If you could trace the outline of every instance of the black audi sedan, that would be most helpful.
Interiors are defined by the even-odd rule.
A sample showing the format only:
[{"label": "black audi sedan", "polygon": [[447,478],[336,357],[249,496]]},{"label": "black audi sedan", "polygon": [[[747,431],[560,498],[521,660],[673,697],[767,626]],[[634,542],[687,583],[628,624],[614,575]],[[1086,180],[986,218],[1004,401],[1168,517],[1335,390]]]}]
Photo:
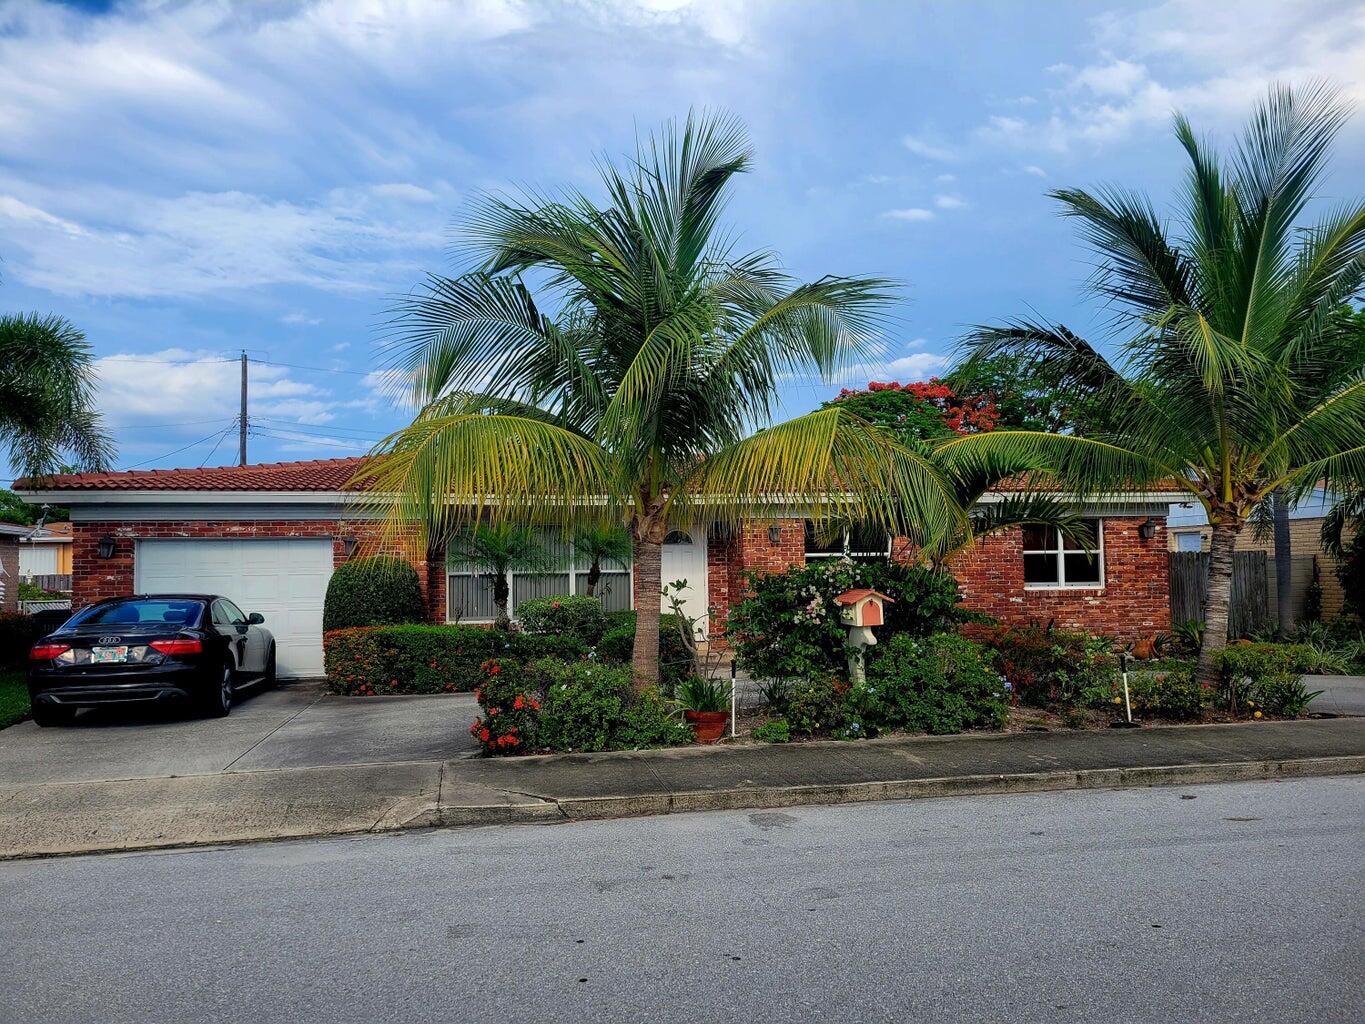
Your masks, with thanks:
[{"label": "black audi sedan", "polygon": [[80,708],[138,702],[187,701],[209,716],[225,716],[230,712],[236,688],[249,683],[274,683],[276,664],[275,642],[260,613],[244,614],[231,600],[217,595],[168,594],[109,599],[84,608],[31,648],[28,682],[34,721],[41,727],[69,723]]}]

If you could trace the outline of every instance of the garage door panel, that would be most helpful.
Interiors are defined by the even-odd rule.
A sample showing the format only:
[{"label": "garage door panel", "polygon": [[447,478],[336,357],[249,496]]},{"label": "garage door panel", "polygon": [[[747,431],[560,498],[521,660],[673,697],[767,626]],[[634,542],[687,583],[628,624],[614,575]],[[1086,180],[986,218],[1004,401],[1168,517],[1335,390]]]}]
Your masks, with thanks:
[{"label": "garage door panel", "polygon": [[168,592],[219,593],[249,612],[260,612],[276,640],[279,674],[286,677],[315,676],[323,673],[321,637],[323,599],[333,566],[332,543],[327,539],[189,539],[185,540],[145,540],[138,543],[135,559],[136,587],[140,593]]}]

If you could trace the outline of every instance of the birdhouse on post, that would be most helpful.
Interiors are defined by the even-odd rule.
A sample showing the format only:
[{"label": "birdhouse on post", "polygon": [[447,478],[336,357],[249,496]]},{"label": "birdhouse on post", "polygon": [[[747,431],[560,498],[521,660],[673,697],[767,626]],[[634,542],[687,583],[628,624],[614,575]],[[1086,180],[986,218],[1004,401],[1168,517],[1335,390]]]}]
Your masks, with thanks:
[{"label": "birdhouse on post", "polygon": [[893,598],[871,589],[864,588],[847,591],[835,597],[835,603],[840,606],[841,622],[849,628],[848,659],[850,682],[861,683],[865,678],[864,648],[877,644],[873,629],[884,624],[884,603],[894,603]]}]

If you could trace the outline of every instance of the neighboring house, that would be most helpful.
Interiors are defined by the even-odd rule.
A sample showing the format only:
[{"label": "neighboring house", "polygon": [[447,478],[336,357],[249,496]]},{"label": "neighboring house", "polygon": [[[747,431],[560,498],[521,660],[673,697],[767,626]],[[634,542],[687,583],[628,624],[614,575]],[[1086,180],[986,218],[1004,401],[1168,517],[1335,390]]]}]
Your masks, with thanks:
[{"label": "neighboring house", "polygon": [[20,547],[20,539],[29,532],[32,528],[6,523],[0,523],[0,613],[18,611],[18,595]]},{"label": "neighboring house", "polygon": [[[217,592],[227,595],[247,611],[260,611],[277,639],[281,675],[312,676],[322,672],[321,613],[327,582],[335,566],[374,549],[378,530],[357,512],[354,493],[344,489],[363,461],[351,458],[239,467],[84,474],[47,478],[41,491],[17,487],[27,500],[70,506],[73,525],[73,607],[111,596],[157,591]],[[1005,621],[1054,621],[1059,626],[1134,637],[1169,628],[1165,516],[1172,493],[1152,492],[1092,503],[1084,511],[1093,521],[1096,555],[1062,546],[1052,530],[1016,530],[988,538],[953,564],[968,604]],[[750,522],[737,529],[673,530],[664,546],[662,579],[690,581],[684,600],[688,615],[717,623],[712,639],[722,640],[724,615],[744,594],[743,571],[775,571],[838,555],[895,556],[902,547],[887,538],[821,537],[799,518]],[[433,621],[489,622],[493,615],[488,582],[433,551],[413,558]],[[512,576],[512,605],[533,596],[581,592],[587,570],[567,544],[562,572]],[[627,608],[633,600],[634,575],[630,565],[606,566],[607,607]]]},{"label": "neighboring house", "polygon": [[19,573],[25,580],[37,577],[70,577],[72,564],[72,525],[68,522],[47,524],[43,527],[29,529],[29,533],[21,541],[19,564]]},{"label": "neighboring house", "polygon": [[[1322,591],[1322,614],[1325,619],[1341,614],[1344,594],[1336,572],[1338,560],[1323,549],[1320,536],[1322,521],[1335,503],[1335,498],[1319,486],[1313,494],[1289,510],[1291,561],[1291,594],[1295,610],[1301,608],[1305,592],[1316,572]],[[1211,532],[1205,512],[1198,503],[1172,503],[1168,518],[1168,537],[1171,552],[1208,552]],[[1261,531],[1249,526],[1238,536],[1237,551],[1260,551],[1266,553],[1268,615],[1273,622],[1278,616],[1278,607],[1273,535],[1269,527]]]}]

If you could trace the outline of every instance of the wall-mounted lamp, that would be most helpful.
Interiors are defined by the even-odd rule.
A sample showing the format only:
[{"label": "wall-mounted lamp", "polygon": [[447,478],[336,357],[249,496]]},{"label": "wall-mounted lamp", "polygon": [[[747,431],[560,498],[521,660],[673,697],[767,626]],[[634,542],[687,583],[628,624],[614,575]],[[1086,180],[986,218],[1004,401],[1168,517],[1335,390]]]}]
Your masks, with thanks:
[{"label": "wall-mounted lamp", "polygon": [[1150,517],[1138,526],[1138,533],[1141,539],[1146,540],[1150,540],[1155,536],[1156,528],[1156,520]]},{"label": "wall-mounted lamp", "polygon": [[116,542],[112,536],[104,535],[98,542],[97,554],[100,559],[111,559],[115,556],[116,546]]},{"label": "wall-mounted lamp", "polygon": [[769,525],[768,530],[768,538],[771,544],[775,545],[779,543],[781,535],[780,526],[774,523]]},{"label": "wall-mounted lamp", "polygon": [[359,545],[358,538],[351,536],[342,538],[344,556],[348,559],[352,558],[358,549]]}]

